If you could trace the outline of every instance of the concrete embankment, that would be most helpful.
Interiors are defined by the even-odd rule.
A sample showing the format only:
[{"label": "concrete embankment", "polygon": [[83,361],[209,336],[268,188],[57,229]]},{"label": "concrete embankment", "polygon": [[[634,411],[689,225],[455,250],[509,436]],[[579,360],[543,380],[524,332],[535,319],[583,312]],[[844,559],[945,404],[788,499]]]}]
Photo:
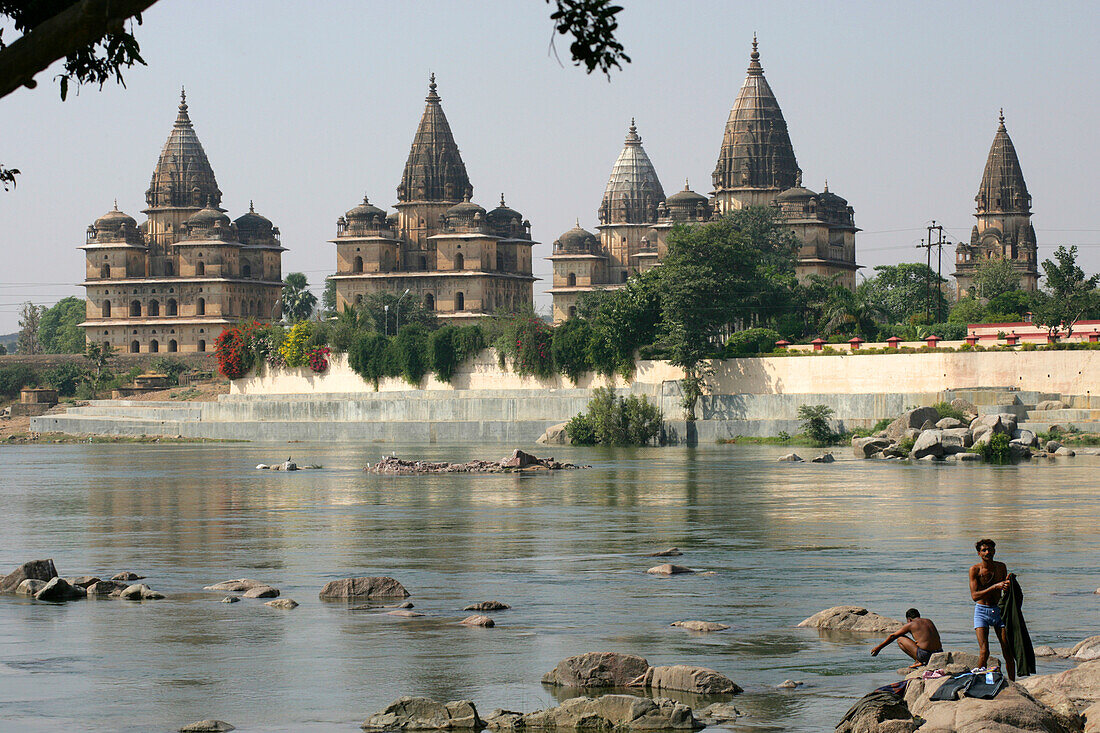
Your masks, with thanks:
[{"label": "concrete embankment", "polygon": [[[632,382],[587,375],[575,386],[558,377],[543,381],[501,370],[488,352],[463,366],[449,385],[428,377],[422,389],[413,389],[399,380],[383,380],[376,389],[351,372],[343,358],[335,358],[329,372],[321,376],[302,369],[265,372],[239,380],[215,402],[189,403],[102,401],[31,420],[32,431],[124,435],[157,435],[266,441],[304,440],[421,443],[532,443],[547,427],[585,411],[593,386],[612,386],[621,393],[643,395],[659,405],[669,419],[669,435],[675,443],[688,438],[681,416],[680,371],[664,362],[641,362]],[[696,440],[706,442],[743,435],[766,436],[799,432],[798,407],[823,403],[834,410],[837,430],[869,427],[882,418],[892,418],[908,408],[961,397],[975,403],[981,412],[1013,412],[1024,424],[1043,431],[1053,423],[1100,429],[1100,399],[1090,394],[1100,375],[1100,352],[1092,351],[1003,352],[820,356],[737,359],[718,362],[697,411]],[[1037,413],[1034,406],[1045,400],[1063,400],[1064,408]]]}]

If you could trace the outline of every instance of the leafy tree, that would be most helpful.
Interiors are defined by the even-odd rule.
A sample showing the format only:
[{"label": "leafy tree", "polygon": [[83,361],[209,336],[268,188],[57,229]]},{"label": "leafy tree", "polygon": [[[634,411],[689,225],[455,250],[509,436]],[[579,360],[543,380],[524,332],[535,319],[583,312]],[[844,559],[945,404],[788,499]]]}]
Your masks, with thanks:
[{"label": "leafy tree", "polygon": [[942,286],[948,282],[923,263],[902,263],[897,265],[881,265],[874,268],[876,275],[865,282],[869,298],[876,303],[889,323],[904,323],[916,316],[925,314],[928,310],[930,293],[932,321],[940,320],[940,314],[946,314],[948,309]]},{"label": "leafy tree", "polygon": [[39,337],[39,331],[42,313],[45,309],[27,301],[21,306],[19,322],[20,329],[18,339],[17,353],[31,355],[43,353]]},{"label": "leafy tree", "polygon": [[877,298],[873,289],[867,281],[859,285],[854,291],[839,285],[834,287],[830,293],[822,311],[821,332],[826,333],[838,333],[859,335],[869,340],[873,339],[878,331],[879,323],[886,318],[888,311]]},{"label": "leafy tree", "polygon": [[1074,323],[1098,307],[1097,284],[1100,279],[1100,273],[1087,277],[1076,262],[1077,247],[1060,246],[1054,253],[1055,261],[1048,259],[1043,262],[1047,292],[1034,310],[1034,322],[1047,328],[1052,335],[1062,331],[1067,338],[1071,335]]},{"label": "leafy tree", "polygon": [[89,381],[91,385],[93,393],[98,392],[104,382],[111,377],[111,368],[115,355],[114,349],[108,344],[93,343],[87,344],[84,356],[89,363],[90,373]]},{"label": "leafy tree", "polygon": [[623,287],[608,292],[599,299],[584,299],[587,307],[595,306],[595,311],[590,321],[592,331],[588,349],[588,360],[596,371],[606,376],[617,373],[629,378],[634,372],[636,351],[641,347],[652,343],[656,337],[661,316],[659,284],[659,267],[631,277]]},{"label": "leafy tree", "polygon": [[1021,290],[1015,290],[992,297],[987,304],[987,319],[993,322],[1005,322],[1023,319],[1036,305],[1036,294]]},{"label": "leafy tree", "polygon": [[428,330],[434,330],[440,326],[434,312],[428,309],[422,299],[411,294],[402,298],[401,294],[389,292],[375,292],[366,296],[359,308],[363,317],[372,329],[384,334],[393,335],[408,325],[419,325]]},{"label": "leafy tree", "polygon": [[593,368],[588,351],[592,336],[592,328],[588,321],[578,318],[571,318],[554,328],[552,336],[551,353],[554,364],[558,371],[572,381],[575,386],[581,376]]},{"label": "leafy tree", "polygon": [[997,258],[988,258],[981,262],[975,270],[973,278],[973,289],[977,297],[986,300],[991,299],[1003,294],[1019,290],[1020,284],[1020,274],[1008,260]]},{"label": "leafy tree", "polygon": [[0,356],[5,355],[7,355],[7,350],[6,346],[2,343],[0,343]]},{"label": "leafy tree", "polygon": [[987,312],[986,306],[976,297],[961,297],[952,307],[948,316],[948,322],[953,323],[978,323],[983,321]]},{"label": "leafy tree", "polygon": [[14,364],[0,367],[0,396],[9,398],[17,395],[24,386],[35,384],[38,378],[36,373],[27,365],[19,364]]},{"label": "leafy tree", "polygon": [[335,320],[332,324],[332,346],[338,351],[348,352],[359,333],[370,330],[371,324],[363,311],[346,304],[340,314],[335,314]]},{"label": "leafy tree", "polygon": [[609,76],[612,67],[621,68],[621,62],[630,63],[630,58],[624,52],[624,48],[615,38],[618,22],[616,16],[623,8],[605,0],[546,0],[556,5],[556,10],[551,16],[556,32],[563,35],[572,35],[574,40],[569,46],[575,66],[585,65],[588,74],[597,69]]},{"label": "leafy tree", "polygon": [[578,444],[597,444],[617,446],[647,445],[659,436],[664,418],[658,406],[649,402],[646,396],[631,395],[625,398],[616,395],[612,388],[601,387],[593,390],[586,413],[580,413],[568,422],[565,429],[572,442]]},{"label": "leafy tree", "polygon": [[724,355],[728,358],[755,355],[765,353],[770,353],[776,349],[776,342],[780,340],[780,335],[777,331],[767,328],[753,328],[736,332],[726,341]]},{"label": "leafy tree", "polygon": [[317,302],[316,296],[308,290],[308,282],[306,276],[300,273],[290,273],[286,276],[282,290],[281,301],[283,316],[291,323],[297,323],[309,319],[312,314]]},{"label": "leafy tree", "polygon": [[337,306],[337,302],[336,281],[327,277],[322,297],[322,316],[325,318],[331,318],[338,315]]},{"label": "leafy tree", "polygon": [[460,327],[447,325],[431,333],[429,339],[430,358],[431,369],[441,381],[450,383],[457,368],[469,358],[482,350],[485,346],[484,334],[478,325]]},{"label": "leafy tree", "polygon": [[58,391],[60,396],[72,396],[79,385],[87,380],[88,372],[86,367],[78,363],[62,363],[47,370],[42,376],[45,382]]},{"label": "leafy tree", "polygon": [[41,315],[38,335],[43,353],[83,353],[85,349],[85,334],[80,325],[86,318],[86,302],[82,299],[70,296],[61,300],[52,307],[44,310]]},{"label": "leafy tree", "polygon": [[798,417],[803,431],[811,441],[819,445],[825,445],[830,443],[835,439],[835,434],[832,430],[829,421],[834,413],[833,409],[826,405],[803,405],[798,408]]},{"label": "leafy tree", "polygon": [[400,333],[392,340],[400,366],[401,375],[411,385],[415,387],[419,386],[430,367],[429,340],[429,332],[425,327],[419,324],[412,324],[402,327]]}]

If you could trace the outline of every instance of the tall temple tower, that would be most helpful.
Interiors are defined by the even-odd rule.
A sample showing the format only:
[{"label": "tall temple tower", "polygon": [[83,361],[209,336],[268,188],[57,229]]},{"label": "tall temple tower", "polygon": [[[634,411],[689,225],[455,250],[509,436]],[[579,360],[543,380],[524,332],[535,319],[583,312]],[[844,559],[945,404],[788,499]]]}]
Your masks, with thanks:
[{"label": "tall temple tower", "polygon": [[82,248],[86,254],[86,320],[82,323],[88,343],[100,343],[128,353],[197,352],[213,350],[214,340],[224,327],[240,319],[269,320],[278,314],[281,290],[281,247],[279,229],[251,208],[233,223],[220,207],[221,195],[209,162],[190,120],[185,96],[182,92],[177,118],[157,162],[146,197],[146,221],[139,227],[134,219],[115,207],[90,225]]},{"label": "tall temple tower", "polygon": [[406,290],[445,320],[456,321],[483,318],[499,310],[513,312],[528,309],[533,304],[532,245],[529,221],[505,204],[503,193],[498,207],[489,211],[472,201],[473,188],[443,109],[433,73],[424,109],[397,191],[397,213],[389,215],[366,199],[338,219],[336,239],[337,269],[329,279],[336,283],[337,309],[360,304],[365,296],[382,291],[401,295]]},{"label": "tall temple tower", "polygon": [[972,287],[974,273],[981,263],[990,259],[1002,259],[1010,262],[1019,274],[1022,289],[1033,291],[1037,289],[1039,280],[1036,237],[1031,221],[1031,202],[1017,154],[1004,122],[1002,110],[976,198],[976,223],[972,230],[969,243],[960,243],[956,249],[956,281],[958,295],[967,294]]}]

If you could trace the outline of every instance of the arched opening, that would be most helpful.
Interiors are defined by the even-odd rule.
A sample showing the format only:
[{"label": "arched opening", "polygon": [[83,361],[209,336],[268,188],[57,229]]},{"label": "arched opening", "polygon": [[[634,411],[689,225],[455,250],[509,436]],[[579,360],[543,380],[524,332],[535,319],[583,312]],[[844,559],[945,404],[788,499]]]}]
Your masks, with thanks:
[{"label": "arched opening", "polygon": [[576,274],[571,272],[567,276],[567,287],[575,287],[577,283]]},{"label": "arched opening", "polygon": [[158,340],[154,339],[149,342],[149,353],[159,353],[159,345]]},{"label": "arched opening", "polygon": [[205,267],[204,262],[200,260],[196,266],[196,275],[201,276],[205,274]]},{"label": "arched opening", "polygon": [[169,340],[167,348],[168,352],[177,352],[178,348],[177,341],[175,340]]},{"label": "arched opening", "polygon": [[434,294],[428,293],[425,297],[424,301],[425,307],[428,311],[435,311],[435,303]]},{"label": "arched opening", "polygon": [[465,309],[464,296],[463,292],[458,292],[455,296],[455,311],[461,311]]},{"label": "arched opening", "polygon": [[456,253],[454,260],[454,266],[456,270],[464,270],[464,257],[462,253]]},{"label": "arched opening", "polygon": [[206,352],[206,344],[205,340],[199,340],[197,344],[197,350],[200,352]]},{"label": "arched opening", "polygon": [[361,256],[356,256],[354,260],[352,272],[356,274],[360,274],[363,273],[363,260]]},{"label": "arched opening", "polygon": [[137,340],[133,340],[130,345],[130,353],[139,353],[140,349],[140,345]]},{"label": "arched opening", "polygon": [[206,309],[205,298],[199,298],[196,305],[196,315],[205,315]]},{"label": "arched opening", "polygon": [[504,257],[502,253],[498,252],[496,255],[496,267],[497,271],[502,271],[505,269],[504,264]]},{"label": "arched opening", "polygon": [[569,306],[568,313],[568,318],[574,318],[576,315],[576,306]]},{"label": "arched opening", "polygon": [[166,316],[178,316],[178,307],[176,299],[169,299],[166,304]]},{"label": "arched opening", "polygon": [[159,316],[159,301],[154,299],[149,302],[148,309],[148,316]]},{"label": "arched opening", "polygon": [[621,281],[622,283],[626,283],[628,281],[629,273],[625,270],[621,272]]},{"label": "arched opening", "polygon": [[171,260],[165,263],[165,276],[174,276],[174,266]]},{"label": "arched opening", "polygon": [[130,302],[129,315],[132,317],[141,317],[141,304],[139,300],[134,300]]},{"label": "arched opening", "polygon": [[103,265],[100,269],[100,278],[110,278],[110,265]]},{"label": "arched opening", "polygon": [[246,263],[242,265],[241,272],[243,278],[252,278],[251,267],[249,264]]},{"label": "arched opening", "polygon": [[363,295],[358,293],[355,297],[355,304],[357,307],[361,305],[363,300]]},{"label": "arched opening", "polygon": [[102,317],[107,318],[111,317],[111,304],[109,300],[105,300],[102,305]]},{"label": "arched opening", "polygon": [[419,258],[420,262],[420,270],[425,271],[428,269],[427,264],[427,256],[422,256]]}]

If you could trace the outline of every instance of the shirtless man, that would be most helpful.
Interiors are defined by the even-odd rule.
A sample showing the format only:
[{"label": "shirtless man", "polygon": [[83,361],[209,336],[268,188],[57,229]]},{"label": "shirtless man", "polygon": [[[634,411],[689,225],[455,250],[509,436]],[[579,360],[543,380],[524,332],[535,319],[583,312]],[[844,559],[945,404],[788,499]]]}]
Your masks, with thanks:
[{"label": "shirtless man", "polygon": [[[895,632],[890,635],[881,643],[872,649],[871,656],[877,656],[880,651],[896,639],[899,647],[909,656],[915,660],[915,664],[911,665],[911,669],[925,665],[933,653],[942,651],[942,646],[939,634],[933,622],[921,617],[916,608],[910,608],[905,615],[907,623]],[[906,634],[913,634],[911,638]]]},{"label": "shirtless man", "polygon": [[972,600],[976,602],[973,620],[979,648],[979,667],[985,667],[989,658],[988,634],[990,625],[994,628],[1004,654],[1006,671],[1010,680],[1015,680],[1015,659],[1008,653],[1005,626],[998,605],[1002,592],[1008,590],[1011,577],[1004,562],[994,561],[995,543],[992,539],[981,539],[974,545],[981,560],[969,569],[969,583]]}]

